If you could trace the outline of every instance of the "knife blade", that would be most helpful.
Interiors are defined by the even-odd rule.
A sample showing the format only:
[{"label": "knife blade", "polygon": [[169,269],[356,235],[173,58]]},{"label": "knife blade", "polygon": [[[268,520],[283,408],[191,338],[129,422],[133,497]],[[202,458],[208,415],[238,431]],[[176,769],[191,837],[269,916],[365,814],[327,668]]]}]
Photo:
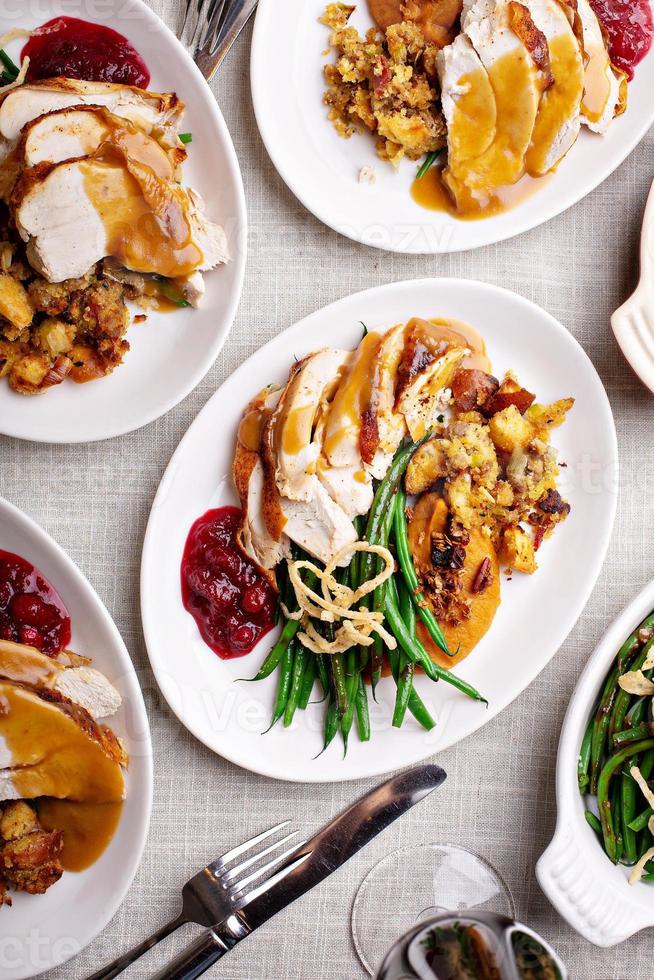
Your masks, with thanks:
[{"label": "knife blade", "polygon": [[205,932],[168,966],[154,976],[151,980],[195,980],[227,952],[266,921],[310,890],[339,868],[383,830],[442,784],[447,775],[439,766],[429,764],[401,773],[377,787],[333,820],[294,853],[274,876],[274,883],[266,882],[253,895],[248,904],[224,922]]}]

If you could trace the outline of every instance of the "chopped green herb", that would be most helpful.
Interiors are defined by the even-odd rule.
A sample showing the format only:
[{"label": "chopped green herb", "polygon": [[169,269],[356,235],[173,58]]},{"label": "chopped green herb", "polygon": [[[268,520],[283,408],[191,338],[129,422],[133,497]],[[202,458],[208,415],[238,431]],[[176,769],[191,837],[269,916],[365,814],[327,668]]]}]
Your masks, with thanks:
[{"label": "chopped green herb", "polygon": [[426,157],[423,163],[418,170],[417,175],[418,180],[422,179],[437,160],[439,156],[439,152],[431,152]]},{"label": "chopped green herb", "polygon": [[178,135],[180,140],[183,144],[188,144],[192,142],[193,138],[193,133],[183,133]]},{"label": "chopped green herb", "polygon": [[157,287],[161,295],[181,308],[187,308],[191,305],[184,297],[180,289],[172,280],[156,276],[154,278],[157,284]]}]

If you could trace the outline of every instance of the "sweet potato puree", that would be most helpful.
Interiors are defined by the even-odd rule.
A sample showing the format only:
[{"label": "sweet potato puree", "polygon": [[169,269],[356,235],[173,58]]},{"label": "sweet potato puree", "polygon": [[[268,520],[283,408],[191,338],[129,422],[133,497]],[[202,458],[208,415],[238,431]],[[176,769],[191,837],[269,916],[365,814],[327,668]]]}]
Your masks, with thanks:
[{"label": "sweet potato puree", "polygon": [[[458,649],[456,657],[446,657],[434,644],[420,620],[417,624],[418,634],[433,660],[445,668],[451,667],[466,657],[488,631],[500,602],[500,568],[497,554],[490,540],[479,529],[470,529],[470,542],[467,546],[462,581],[463,591],[471,603],[470,618],[457,625],[440,622],[451,651]],[[429,569],[431,565],[430,555],[432,535],[443,533],[446,529],[448,509],[444,500],[436,493],[425,493],[417,501],[409,527],[409,543],[416,567],[420,573],[421,568]],[[478,593],[472,590],[482,563],[487,557],[490,563],[490,578],[486,587]]]}]

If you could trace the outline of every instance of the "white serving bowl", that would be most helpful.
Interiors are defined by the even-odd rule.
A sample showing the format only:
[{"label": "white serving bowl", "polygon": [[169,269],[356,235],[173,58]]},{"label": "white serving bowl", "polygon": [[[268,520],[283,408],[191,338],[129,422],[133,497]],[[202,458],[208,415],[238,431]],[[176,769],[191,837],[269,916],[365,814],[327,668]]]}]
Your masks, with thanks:
[{"label": "white serving bowl", "polygon": [[632,886],[628,884],[629,869],[611,863],[584,817],[585,804],[577,785],[577,765],[579,750],[587,722],[607,673],[621,644],[654,607],[654,581],[651,581],[623,611],[608,629],[587,664],[576,686],[565,717],[558,751],[556,785],[558,814],[554,837],[536,865],[536,875],[541,887],[558,912],[585,938],[600,948],[616,945],[640,930],[654,925],[654,885],[643,883]]}]

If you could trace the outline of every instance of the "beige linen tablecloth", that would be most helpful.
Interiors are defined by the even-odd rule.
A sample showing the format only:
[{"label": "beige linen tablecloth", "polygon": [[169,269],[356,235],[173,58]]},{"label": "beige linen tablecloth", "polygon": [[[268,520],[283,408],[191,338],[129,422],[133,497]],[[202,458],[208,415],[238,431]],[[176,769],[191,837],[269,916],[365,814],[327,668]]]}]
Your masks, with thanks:
[{"label": "beige linen tablecloth", "polygon": [[[235,980],[354,980],[363,976],[349,937],[349,915],[357,886],[369,869],[388,851],[414,842],[453,841],[481,852],[499,869],[513,890],[520,918],[541,932],[559,950],[574,980],[651,980],[654,976],[651,931],[609,951],[596,949],[571,930],[544,898],[534,877],[534,864],[551,837],[555,821],[554,760],[563,715],[577,676],[607,624],[653,575],[654,400],[633,378],[612,338],[608,315],[625,298],[637,275],[637,245],[642,208],[653,172],[654,136],[650,134],[606,183],[564,215],[520,238],[466,254],[428,257],[393,255],[354,244],[324,227],[295,200],[271,166],[257,131],[250,100],[248,63],[251,29],[245,31],[212,85],[234,140],[244,177],[250,224],[248,267],[240,309],[227,344],[208,376],[182,404],[158,421],[129,436],[88,446],[60,447],[0,439],[0,493],[38,521],[82,568],[113,616],[132,655],[146,697],[154,744],[155,791],[151,830],[141,867],[121,910],[97,940],[72,962],[47,975],[54,980],[80,979],[169,919],[177,911],[179,889],[189,875],[223,850],[274,822],[291,816],[302,831],[311,832],[373,785],[373,781],[316,787],[276,783],[233,767],[203,748],[180,725],[162,701],[149,668],[141,630],[138,599],[140,550],[150,505],[163,472],[182,435],[213,392],[242,361],[276,333],[318,307],[365,287],[422,276],[463,276],[509,287],[541,305],[569,328],[590,355],[608,390],[618,429],[622,472],[617,521],[606,564],[586,610],[562,649],[532,686],[487,727],[437,758],[450,775],[442,789],[389,830],[333,877],[231,954],[208,975]],[[195,932],[189,926],[130,971],[129,976],[146,978]],[[152,4],[175,27],[175,1]]]}]

